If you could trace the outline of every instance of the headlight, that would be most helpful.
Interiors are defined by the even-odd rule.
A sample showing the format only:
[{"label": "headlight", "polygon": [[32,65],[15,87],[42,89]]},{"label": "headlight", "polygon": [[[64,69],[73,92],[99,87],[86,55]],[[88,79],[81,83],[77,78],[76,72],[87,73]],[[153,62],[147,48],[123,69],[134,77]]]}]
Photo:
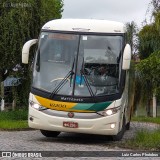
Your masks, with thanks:
[{"label": "headlight", "polygon": [[117,113],[121,108],[120,105],[119,107],[108,109],[101,111],[97,112],[97,114],[99,114],[103,116],[110,116]]},{"label": "headlight", "polygon": [[33,107],[35,109],[41,111],[39,110],[43,110],[48,109],[38,104],[31,101],[30,103],[31,107]]}]

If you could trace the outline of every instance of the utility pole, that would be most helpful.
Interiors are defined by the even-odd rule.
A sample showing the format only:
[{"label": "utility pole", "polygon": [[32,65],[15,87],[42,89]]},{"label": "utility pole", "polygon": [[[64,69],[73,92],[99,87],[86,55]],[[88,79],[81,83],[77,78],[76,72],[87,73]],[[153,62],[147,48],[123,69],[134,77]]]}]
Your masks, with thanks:
[{"label": "utility pole", "polygon": [[5,102],[4,99],[4,81],[2,81],[1,84],[1,99],[2,97],[1,102],[1,111],[4,111]]}]

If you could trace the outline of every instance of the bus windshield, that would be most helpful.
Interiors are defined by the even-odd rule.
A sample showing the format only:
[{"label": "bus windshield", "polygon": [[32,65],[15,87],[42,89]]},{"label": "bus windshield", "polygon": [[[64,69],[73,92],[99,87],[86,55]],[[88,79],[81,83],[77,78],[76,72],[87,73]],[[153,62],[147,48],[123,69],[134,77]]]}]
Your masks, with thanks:
[{"label": "bus windshield", "polygon": [[32,86],[41,90],[46,91],[52,94],[72,96],[87,97],[94,95],[95,96],[102,96],[115,94],[119,93],[119,86],[118,88],[121,66],[121,56],[123,40],[123,36],[116,35],[88,35],[68,34],[48,32],[42,32],[40,36],[39,41],[36,57],[35,58],[33,76],[33,82]]}]

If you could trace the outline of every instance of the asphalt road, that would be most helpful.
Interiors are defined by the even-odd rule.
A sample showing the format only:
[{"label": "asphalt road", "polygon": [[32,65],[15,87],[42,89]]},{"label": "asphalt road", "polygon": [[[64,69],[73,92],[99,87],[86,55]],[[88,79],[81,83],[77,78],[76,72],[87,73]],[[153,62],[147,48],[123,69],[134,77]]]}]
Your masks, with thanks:
[{"label": "asphalt road", "polygon": [[[120,151],[122,152],[127,150],[128,151],[127,149],[118,148],[115,144],[120,142],[115,142],[111,141],[108,137],[104,136],[92,135],[81,134],[67,133],[61,133],[58,137],[54,138],[47,138],[42,135],[39,130],[31,130],[29,131],[0,131],[0,151],[24,151],[22,152],[29,151],[60,151],[72,151],[72,153],[76,151],[100,151],[99,153],[102,151]],[[146,128],[144,124],[138,123],[132,123],[130,131],[126,131],[126,132],[122,141],[124,141],[133,137],[135,132],[139,129],[144,127]],[[79,158],[65,158],[71,160],[74,159],[82,159],[84,158],[80,158],[81,157],[82,152],[78,152],[78,156]],[[146,126],[151,129],[158,127],[153,125],[147,124]],[[105,158],[101,157],[100,159],[114,159],[112,158]],[[64,159],[64,158],[52,158],[51,159]],[[98,159],[98,157],[94,157],[96,158],[91,158],[94,159]],[[88,159],[92,159],[89,157],[84,160]],[[151,159],[149,158],[145,158],[146,160]],[[63,155],[63,152],[59,153]],[[44,159],[48,159],[50,158],[42,158]],[[123,158],[117,158],[120,159],[125,159]],[[160,158],[157,158],[157,160],[160,159]],[[132,150],[128,150],[131,151],[132,153]],[[114,157],[114,152],[113,155]],[[12,158],[15,159],[17,158]],[[34,158],[29,158],[32,159]]]}]

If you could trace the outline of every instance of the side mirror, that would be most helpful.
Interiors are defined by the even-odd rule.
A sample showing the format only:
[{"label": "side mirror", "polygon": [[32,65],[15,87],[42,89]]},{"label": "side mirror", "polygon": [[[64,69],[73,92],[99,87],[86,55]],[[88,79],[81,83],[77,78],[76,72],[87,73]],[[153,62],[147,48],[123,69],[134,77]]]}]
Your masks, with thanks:
[{"label": "side mirror", "polygon": [[28,64],[29,55],[29,51],[31,46],[37,43],[38,39],[32,39],[34,40],[30,40],[25,43],[22,49],[22,63],[27,64]]},{"label": "side mirror", "polygon": [[122,64],[123,62],[122,67],[123,70],[127,70],[130,69],[131,55],[131,48],[129,44],[126,44],[123,54],[123,61]]}]

